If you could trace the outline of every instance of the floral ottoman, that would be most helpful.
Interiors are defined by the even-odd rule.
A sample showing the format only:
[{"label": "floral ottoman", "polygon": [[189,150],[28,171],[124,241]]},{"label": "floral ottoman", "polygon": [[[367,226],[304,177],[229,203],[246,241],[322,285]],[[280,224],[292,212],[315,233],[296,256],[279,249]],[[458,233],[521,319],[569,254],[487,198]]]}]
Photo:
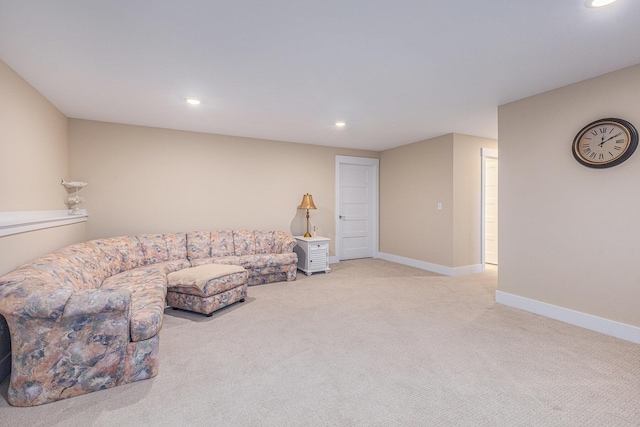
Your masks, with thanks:
[{"label": "floral ottoman", "polygon": [[173,309],[182,309],[211,316],[215,311],[238,301],[243,302],[247,294],[247,281],[248,273],[242,266],[219,264],[207,264],[174,272],[167,274],[167,302]]}]

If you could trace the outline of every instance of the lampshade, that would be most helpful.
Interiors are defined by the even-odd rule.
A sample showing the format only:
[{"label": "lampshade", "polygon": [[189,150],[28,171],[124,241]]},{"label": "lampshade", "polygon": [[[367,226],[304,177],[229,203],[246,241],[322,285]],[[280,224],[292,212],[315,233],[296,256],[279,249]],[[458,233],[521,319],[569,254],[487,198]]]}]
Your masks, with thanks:
[{"label": "lampshade", "polygon": [[307,193],[303,197],[302,203],[298,207],[298,209],[317,209],[314,203],[311,195]]}]

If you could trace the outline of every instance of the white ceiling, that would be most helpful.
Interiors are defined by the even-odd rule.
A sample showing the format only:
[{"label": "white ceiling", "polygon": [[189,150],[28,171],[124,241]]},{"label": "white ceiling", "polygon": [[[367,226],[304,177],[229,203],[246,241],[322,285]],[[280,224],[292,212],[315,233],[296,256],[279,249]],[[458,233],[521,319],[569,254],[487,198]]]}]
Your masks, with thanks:
[{"label": "white ceiling", "polygon": [[[584,8],[584,0],[447,0],[440,2],[428,0],[227,0],[0,0],[0,58],[23,77],[68,117],[341,147],[381,150],[453,132],[497,139],[497,106],[601,74],[640,63],[640,1],[622,0],[601,10]],[[204,103],[195,108],[183,102],[190,96],[201,98]],[[346,128],[337,128],[332,124],[339,119],[347,122]]]}]

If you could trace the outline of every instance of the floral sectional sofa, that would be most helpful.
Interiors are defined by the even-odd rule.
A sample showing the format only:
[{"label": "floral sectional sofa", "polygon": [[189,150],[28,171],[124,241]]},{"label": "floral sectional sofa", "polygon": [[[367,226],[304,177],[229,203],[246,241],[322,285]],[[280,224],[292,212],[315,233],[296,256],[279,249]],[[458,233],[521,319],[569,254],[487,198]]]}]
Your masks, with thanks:
[{"label": "floral sectional sofa", "polygon": [[[159,332],[162,326],[167,290],[166,274],[182,269],[212,263],[240,265],[248,271],[247,285],[296,280],[297,255],[292,251],[297,242],[289,234],[278,231],[256,231],[234,230],[229,231],[150,234],[102,239],[72,245],[28,263],[0,278],[0,312],[6,319],[10,330],[12,349],[12,366],[8,400],[13,406],[33,406],[152,377],[158,373]],[[220,308],[246,297],[246,285],[241,292],[230,293],[220,301]]]}]

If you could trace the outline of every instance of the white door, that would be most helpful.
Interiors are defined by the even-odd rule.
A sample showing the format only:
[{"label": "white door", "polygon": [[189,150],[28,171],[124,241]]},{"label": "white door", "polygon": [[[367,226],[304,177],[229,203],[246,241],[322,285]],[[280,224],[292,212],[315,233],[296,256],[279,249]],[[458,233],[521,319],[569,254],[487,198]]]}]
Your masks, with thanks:
[{"label": "white door", "polygon": [[378,244],[378,170],[379,160],[375,159],[340,156],[336,156],[336,216],[336,251],[340,260],[364,258],[377,256]]},{"label": "white door", "polygon": [[484,201],[485,205],[485,262],[491,264],[498,264],[498,159],[486,157],[485,160],[485,197]]}]

